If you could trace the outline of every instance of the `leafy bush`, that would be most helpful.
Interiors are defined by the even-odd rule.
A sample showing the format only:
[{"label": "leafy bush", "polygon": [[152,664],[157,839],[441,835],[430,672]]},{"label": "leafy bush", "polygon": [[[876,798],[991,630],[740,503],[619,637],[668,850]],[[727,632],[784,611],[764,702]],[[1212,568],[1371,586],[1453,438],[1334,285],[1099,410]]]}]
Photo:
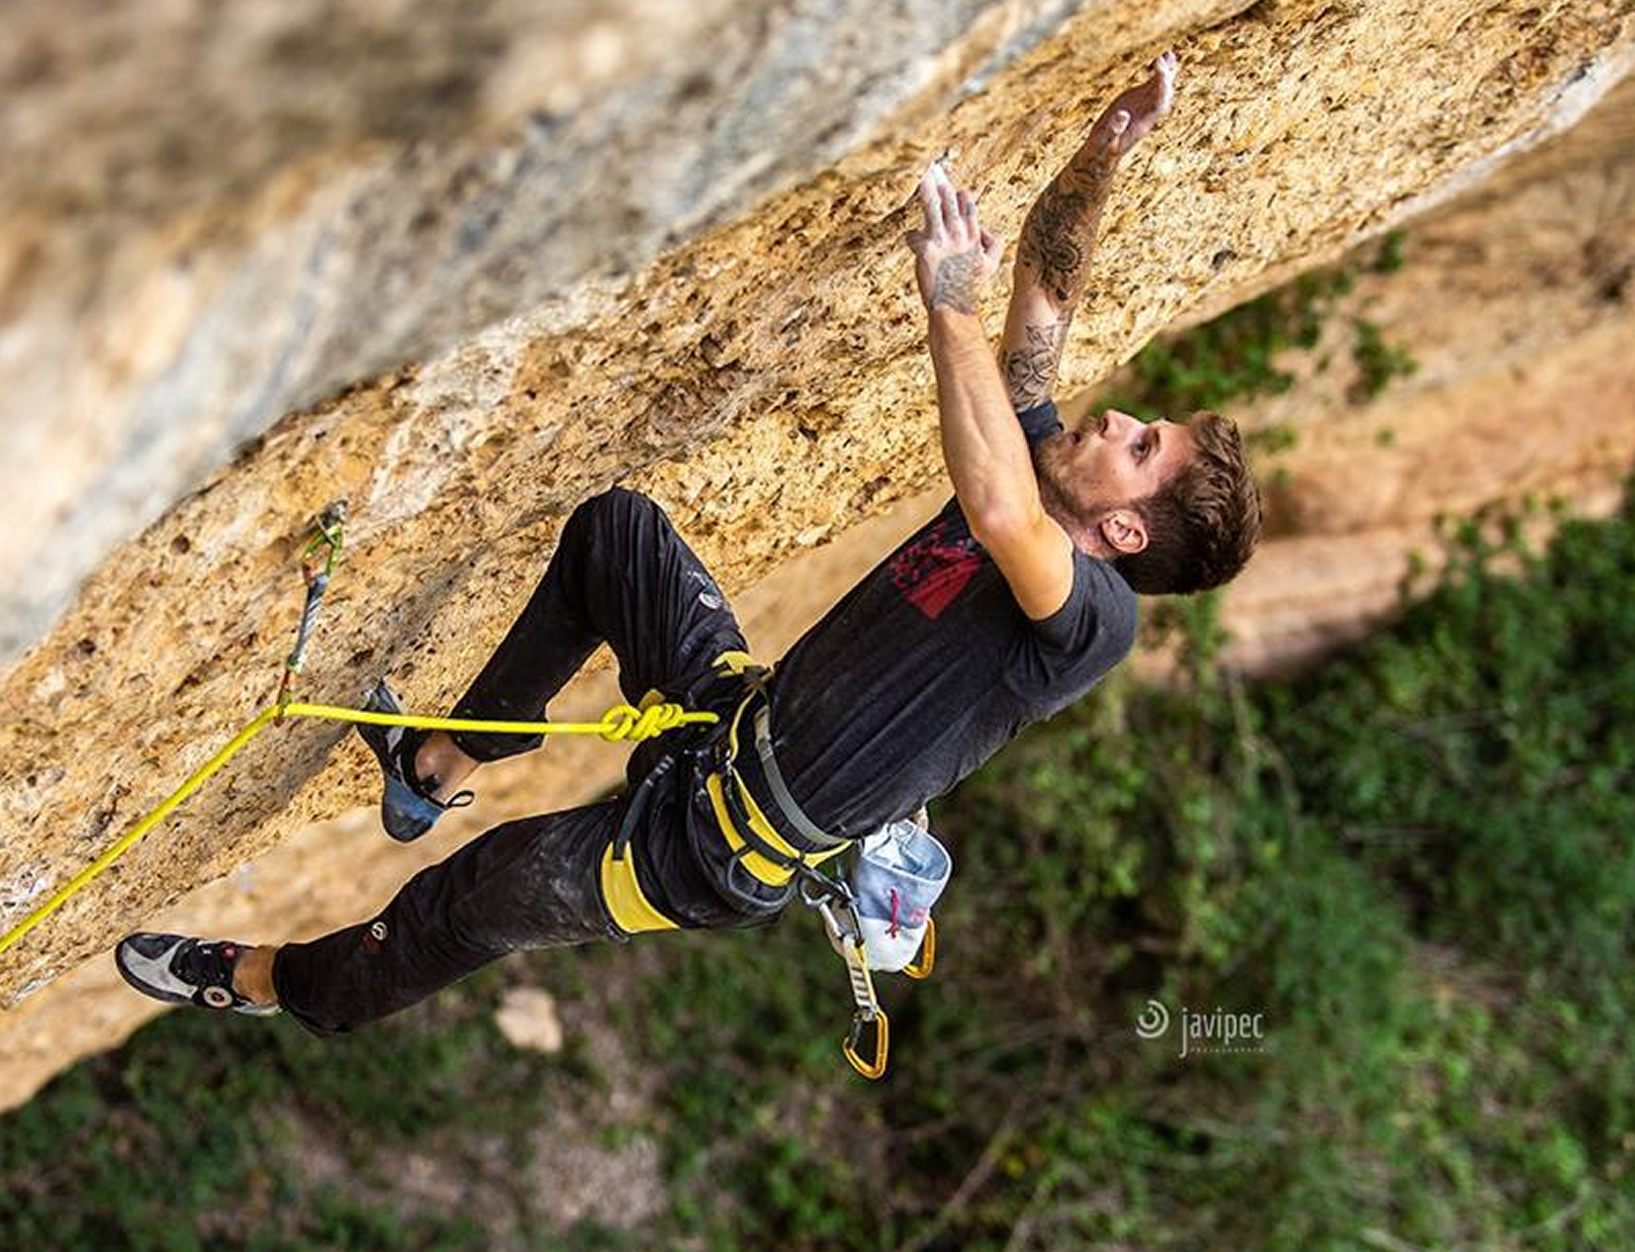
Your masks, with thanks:
[{"label": "leafy bush", "polygon": [[[1403,263],[1404,235],[1399,231],[1385,235],[1373,259],[1360,265],[1313,270],[1202,325],[1151,341],[1130,361],[1129,376],[1118,388],[1098,398],[1097,405],[1113,406],[1147,420],[1201,410],[1221,410],[1234,402],[1285,393],[1296,380],[1288,368],[1292,355],[1316,350],[1326,324],[1354,289],[1357,269],[1383,275],[1396,272]],[[1346,396],[1354,404],[1377,398],[1393,379],[1410,377],[1418,367],[1407,347],[1389,343],[1378,325],[1359,315],[1350,319],[1352,334],[1351,355],[1359,375]],[[1295,445],[1299,433],[1285,424],[1249,431],[1252,449],[1274,454]],[[1315,362],[1319,373],[1329,365],[1326,355]]]}]

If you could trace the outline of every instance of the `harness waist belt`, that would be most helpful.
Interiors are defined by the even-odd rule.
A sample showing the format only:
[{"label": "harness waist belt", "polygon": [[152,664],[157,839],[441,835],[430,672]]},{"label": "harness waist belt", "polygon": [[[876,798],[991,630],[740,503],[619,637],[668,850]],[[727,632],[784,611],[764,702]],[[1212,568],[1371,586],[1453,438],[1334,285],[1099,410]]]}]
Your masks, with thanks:
[{"label": "harness waist belt", "polygon": [[[768,708],[763,690],[749,691],[732,716],[720,763],[705,781],[715,818],[729,847],[753,878],[773,888],[786,887],[799,865],[816,866],[850,846],[852,840],[829,835],[812,823],[791,796],[773,757]],[[739,738],[749,708],[759,702],[753,720],[756,738],[755,751],[742,751]]]},{"label": "harness waist belt", "polygon": [[769,702],[764,696],[754,714],[755,753],[744,753],[744,767],[740,772],[751,792],[767,796],[778,813],[801,839],[815,851],[831,851],[847,845],[853,841],[828,834],[811,821],[793,798],[778,767],[773,751]]}]

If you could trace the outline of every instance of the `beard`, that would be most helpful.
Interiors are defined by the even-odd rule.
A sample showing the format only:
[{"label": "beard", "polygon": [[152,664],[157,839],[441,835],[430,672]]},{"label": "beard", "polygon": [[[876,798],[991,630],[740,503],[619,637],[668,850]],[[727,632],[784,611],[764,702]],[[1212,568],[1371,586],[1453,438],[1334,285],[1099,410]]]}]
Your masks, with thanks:
[{"label": "beard", "polygon": [[1078,546],[1083,530],[1092,522],[1093,510],[1088,501],[1082,501],[1074,490],[1073,476],[1068,454],[1073,445],[1071,435],[1065,430],[1034,445],[1032,456],[1042,506],[1047,514],[1067,531]]}]

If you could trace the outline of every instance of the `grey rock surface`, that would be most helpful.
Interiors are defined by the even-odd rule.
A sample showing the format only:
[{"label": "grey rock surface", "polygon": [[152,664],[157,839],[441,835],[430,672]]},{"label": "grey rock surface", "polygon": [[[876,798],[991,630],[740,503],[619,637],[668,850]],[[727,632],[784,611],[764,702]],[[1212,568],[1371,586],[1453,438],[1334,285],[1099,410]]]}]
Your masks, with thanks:
[{"label": "grey rock surface", "polygon": [[0,75],[0,463],[13,469],[0,506],[0,528],[50,543],[51,560],[13,546],[0,555],[0,665],[35,640],[94,565],[282,415],[523,312],[567,325],[592,320],[612,289],[658,253],[831,163],[924,94],[940,106],[1051,31],[1072,4],[1047,0],[524,0],[180,3],[23,0],[8,7]]}]

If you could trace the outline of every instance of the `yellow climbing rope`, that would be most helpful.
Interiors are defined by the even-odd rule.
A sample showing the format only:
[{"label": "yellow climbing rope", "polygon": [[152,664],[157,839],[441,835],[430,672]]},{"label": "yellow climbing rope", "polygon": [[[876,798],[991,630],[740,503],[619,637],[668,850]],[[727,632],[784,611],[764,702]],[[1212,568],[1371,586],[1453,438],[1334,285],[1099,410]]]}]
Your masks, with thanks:
[{"label": "yellow climbing rope", "polygon": [[[686,724],[712,724],[719,719],[715,713],[684,710],[679,704],[656,702],[637,708],[627,704],[613,705],[598,722],[535,722],[462,719],[386,713],[288,701],[291,679],[302,667],[306,645],[317,616],[317,609],[340,551],[344,502],[326,508],[315,526],[316,533],[305,554],[302,568],[309,592],[295,646],[286,662],[277,702],[262,711],[138,823],[0,940],[0,953],[8,950],[103,872],[158,825],[273,722],[296,717],[435,730],[504,733],[597,735],[610,742],[641,741]],[[328,550],[321,569],[311,561],[322,546]]]}]

